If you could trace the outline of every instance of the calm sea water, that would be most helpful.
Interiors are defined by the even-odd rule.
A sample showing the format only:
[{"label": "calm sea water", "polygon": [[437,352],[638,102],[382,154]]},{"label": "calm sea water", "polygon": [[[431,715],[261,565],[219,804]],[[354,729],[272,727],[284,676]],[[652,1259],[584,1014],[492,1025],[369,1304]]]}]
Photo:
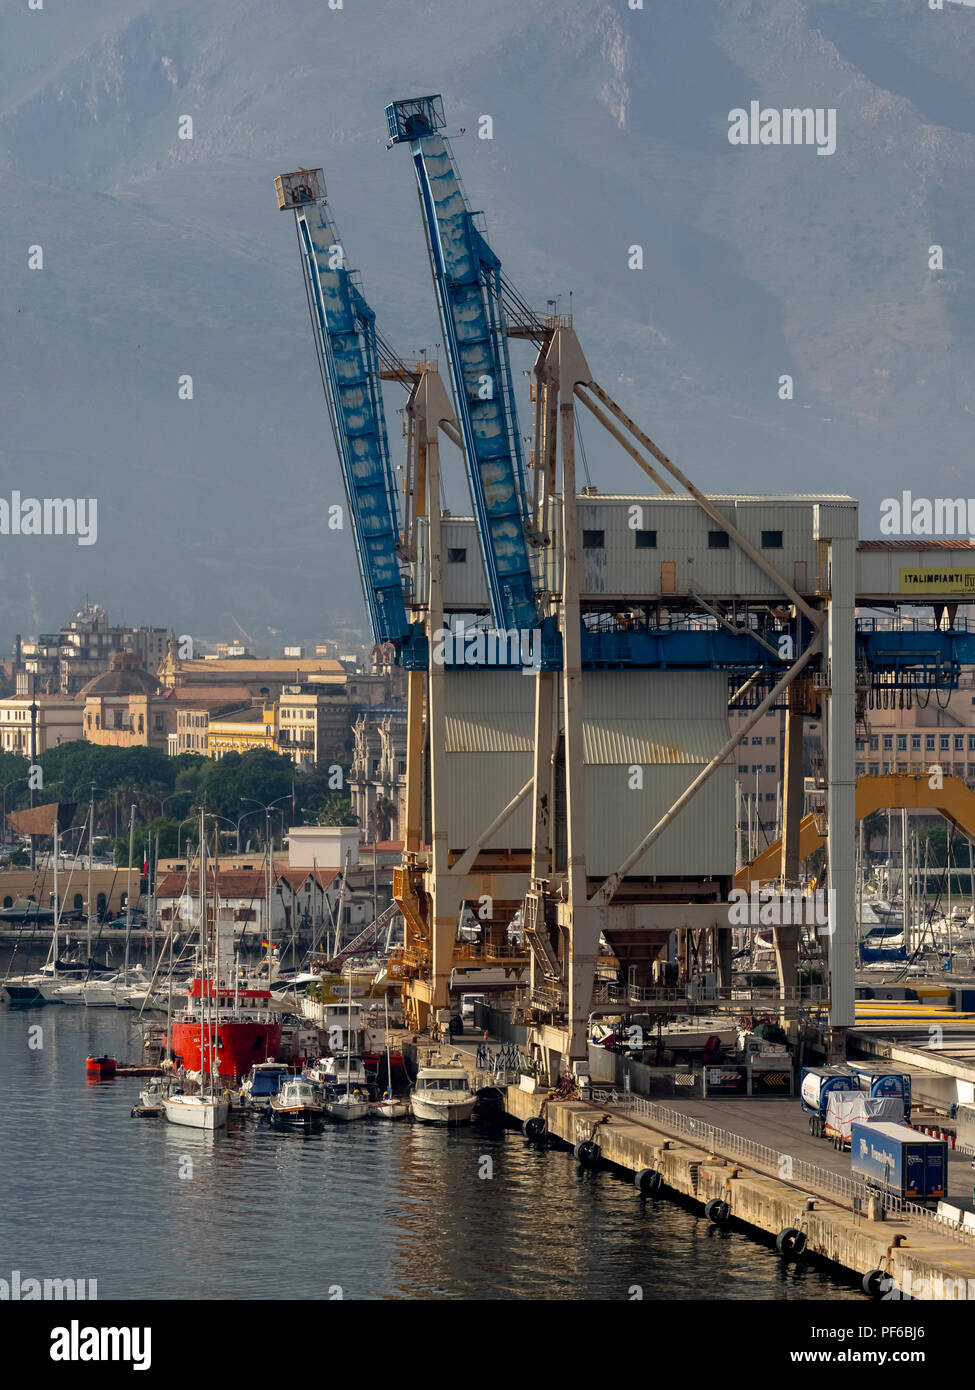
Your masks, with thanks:
[{"label": "calm sea water", "polygon": [[[643,1199],[630,1183],[607,1172],[582,1172],[567,1151],[534,1149],[516,1132],[495,1126],[445,1131],[408,1122],[367,1121],[294,1138],[242,1119],[211,1137],[129,1114],[141,1084],[138,1080],[86,1081],[85,1056],[106,1053],[128,1061],[138,1056],[139,1035],[129,1014],[62,1006],[21,1009],[0,1006],[0,1171],[5,1199],[0,1234],[0,1277],[97,1278],[99,1298],[148,1299],[329,1298],[340,1288],[345,1299],[627,1300],[639,1286],[645,1300],[862,1300],[857,1287],[816,1268],[783,1264],[771,1249],[738,1232],[715,1234],[704,1219],[672,1201]],[[41,1026],[40,1047],[29,1047],[29,1028]]]}]

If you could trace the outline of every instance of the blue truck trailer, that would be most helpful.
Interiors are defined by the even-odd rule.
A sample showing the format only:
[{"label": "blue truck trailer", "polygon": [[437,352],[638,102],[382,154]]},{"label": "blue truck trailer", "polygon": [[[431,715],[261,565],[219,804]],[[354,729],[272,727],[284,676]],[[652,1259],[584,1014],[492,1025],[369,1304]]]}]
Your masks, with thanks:
[{"label": "blue truck trailer", "polygon": [[851,1127],[851,1173],[872,1187],[894,1196],[920,1203],[933,1203],[947,1194],[947,1141],[929,1136],[902,1124],[875,1122],[862,1123],[854,1121]]}]

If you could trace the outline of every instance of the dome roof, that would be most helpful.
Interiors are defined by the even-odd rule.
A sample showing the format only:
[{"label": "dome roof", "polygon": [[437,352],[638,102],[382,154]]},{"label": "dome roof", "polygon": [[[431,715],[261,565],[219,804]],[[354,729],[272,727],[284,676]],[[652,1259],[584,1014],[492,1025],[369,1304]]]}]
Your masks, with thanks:
[{"label": "dome roof", "polygon": [[84,697],[113,697],[156,693],[158,686],[158,680],[139,664],[137,657],[134,653],[123,651],[112,654],[108,670],[95,677],[81,688],[80,695]]}]

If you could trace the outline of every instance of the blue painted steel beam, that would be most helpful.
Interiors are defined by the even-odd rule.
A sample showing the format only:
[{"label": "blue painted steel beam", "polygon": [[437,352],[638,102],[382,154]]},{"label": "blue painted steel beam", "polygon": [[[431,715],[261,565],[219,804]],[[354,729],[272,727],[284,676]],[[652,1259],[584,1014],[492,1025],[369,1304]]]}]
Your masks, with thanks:
[{"label": "blue painted steel beam", "polygon": [[463,440],[469,480],[494,621],[499,629],[531,629],[538,626],[538,611],[525,526],[527,515],[522,454],[501,301],[500,262],[476,227],[446,144],[438,132],[445,124],[441,97],[434,96],[392,103],[386,110],[391,144],[409,142],[417,179],[449,368]]},{"label": "blue painted steel beam", "polygon": [[397,553],[398,527],[375,334],[375,317],[354,283],[324,199],[295,208],[304,270],[320,352],[327,399],[348,502],[362,585],[375,642],[401,642],[410,630],[406,612],[404,584]]}]

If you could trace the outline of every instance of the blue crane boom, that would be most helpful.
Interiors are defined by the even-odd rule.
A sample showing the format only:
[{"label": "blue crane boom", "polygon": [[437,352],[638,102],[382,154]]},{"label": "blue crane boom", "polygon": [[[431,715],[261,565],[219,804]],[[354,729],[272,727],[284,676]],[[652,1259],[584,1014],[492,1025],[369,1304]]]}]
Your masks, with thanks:
[{"label": "blue crane boom", "polygon": [[283,175],[275,180],[279,207],[295,214],[304,277],[326,396],[347,497],[361,579],[375,643],[401,643],[409,633],[404,584],[397,551],[398,521],[383,404],[374,315],[357,287],[328,208],[321,169]]},{"label": "blue crane boom", "polygon": [[501,301],[500,262],[476,226],[453,164],[450,150],[438,131],[445,125],[441,96],[432,96],[391,103],[386,109],[390,144],[409,142],[416,174],[447,356],[461,431],[481,549],[495,625],[500,629],[532,629],[540,625],[526,530],[528,516],[522,455]]}]

